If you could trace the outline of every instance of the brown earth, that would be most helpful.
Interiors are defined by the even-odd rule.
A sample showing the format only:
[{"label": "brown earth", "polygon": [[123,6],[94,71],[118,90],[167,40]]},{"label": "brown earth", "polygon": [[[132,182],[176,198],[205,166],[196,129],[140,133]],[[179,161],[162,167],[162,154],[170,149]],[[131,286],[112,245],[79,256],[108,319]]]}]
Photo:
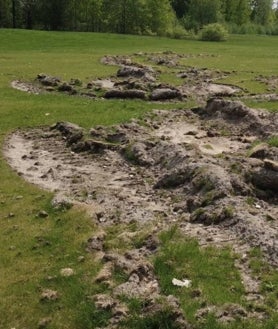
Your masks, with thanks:
[{"label": "brown earth", "polygon": [[[228,96],[238,95],[242,93],[240,87],[218,83],[216,81],[227,76],[232,73],[202,68],[189,67],[178,62],[182,59],[188,58],[188,55],[180,55],[173,53],[164,53],[162,54],[141,54],[140,56],[156,65],[156,67],[135,62],[130,57],[124,56],[106,56],[101,59],[101,63],[105,65],[113,65],[118,67],[115,75],[105,78],[89,81],[85,86],[81,80],[74,78],[67,82],[63,81],[59,78],[42,73],[39,74],[33,82],[15,81],[10,82],[12,87],[19,90],[31,93],[56,92],[61,92],[70,95],[76,95],[88,97],[120,98],[120,99],[131,98],[136,98],[155,101],[180,101],[184,99],[193,99],[197,101],[203,101],[212,96]],[[176,86],[159,82],[160,71],[159,66],[175,67],[176,72],[170,72],[180,80],[180,85]],[[133,55],[138,57],[138,54]]]},{"label": "brown earth", "polygon": [[[278,263],[277,243],[278,211],[277,204],[278,148],[262,144],[252,149],[252,142],[259,139],[264,140],[271,136],[273,131],[277,131],[278,124],[277,115],[247,108],[240,102],[225,101],[221,98],[208,101],[206,107],[189,110],[156,111],[146,116],[143,125],[134,120],[130,123],[112,127],[96,127],[90,130],[90,137],[85,138],[83,129],[71,123],[58,123],[51,128],[47,127],[24,131],[16,131],[7,138],[4,148],[4,154],[11,167],[28,181],[57,194],[52,204],[57,205],[70,202],[84,205],[99,226],[104,226],[135,222],[143,229],[145,224],[155,223],[155,229],[149,234],[154,239],[158,232],[176,223],[185,235],[196,237],[201,246],[213,245],[220,246],[231,245],[234,251],[240,255],[236,265],[240,271],[246,290],[246,298],[250,300],[260,300],[259,281],[253,277],[249,267],[248,252],[251,247],[260,247],[267,261],[275,267]],[[128,282],[114,288],[114,299],[120,294],[128,294],[132,291],[139,296],[151,296],[154,300],[159,294],[159,286],[147,257],[157,249],[156,243],[151,243],[151,248],[146,246],[123,258],[118,254],[110,255],[102,252],[102,237],[93,237],[88,246],[90,250],[99,250],[107,263],[108,269],[99,274],[99,281],[111,279],[110,266],[120,266],[129,276]],[[143,266],[145,274],[140,274]]]},{"label": "brown earth", "polygon": [[[85,208],[100,228],[100,232],[88,240],[87,252],[95,252],[105,265],[96,278],[96,282],[104,282],[114,289],[112,295],[95,295],[94,300],[97,309],[111,309],[113,315],[108,328],[117,328],[117,323],[127,316],[127,307],[118,299],[120,295],[147,298],[149,302],[148,314],[164,311],[155,301],[161,297],[159,283],[147,258],[158,250],[157,234],[175,223],[185,235],[197,238],[201,246],[213,245],[219,247],[230,246],[239,256],[235,265],[239,269],[246,292],[246,299],[260,303],[264,298],[260,293],[260,279],[254,276],[250,270],[248,254],[251,248],[259,247],[262,251],[266,261],[275,268],[278,264],[277,228],[278,224],[278,148],[264,143],[254,146],[255,141],[266,141],[278,131],[278,115],[248,108],[241,103],[212,97],[205,106],[189,110],[153,111],[141,121],[134,120],[129,123],[111,127],[94,127],[88,133],[73,123],[61,122],[51,127],[41,127],[25,131],[19,130],[7,137],[4,147],[4,154],[11,167],[26,180],[43,188],[55,192],[53,206],[60,207],[76,204]],[[130,97],[180,100],[192,94],[202,103],[211,96],[229,96],[242,92],[237,87],[216,84],[216,80],[230,73],[182,67],[179,76],[185,82],[178,87],[156,83],[158,72],[152,68],[134,63],[129,57],[107,56],[101,60],[104,64],[121,66],[115,77],[91,81],[84,92],[81,80],[75,79],[68,83],[61,82],[58,78],[40,75],[35,84],[16,81],[11,86],[29,92],[41,92],[58,91],[97,97],[94,93],[101,91],[108,97]],[[142,247],[128,252],[124,255],[103,251],[106,226],[137,222],[139,231],[153,222],[148,238]],[[228,321],[239,316],[264,319],[265,313],[248,312],[235,305],[225,305],[220,309],[213,309],[221,321]],[[163,300],[172,310],[172,317],[181,328],[190,328],[179,308],[178,302],[172,295]],[[162,56],[148,53],[149,59],[157,65],[177,67],[182,56],[170,53]],[[121,269],[129,278],[124,284],[116,285],[112,282],[113,268]],[[133,239],[132,233],[122,232],[119,236],[121,241]],[[200,310],[196,316],[200,318],[211,311],[209,307]]]}]

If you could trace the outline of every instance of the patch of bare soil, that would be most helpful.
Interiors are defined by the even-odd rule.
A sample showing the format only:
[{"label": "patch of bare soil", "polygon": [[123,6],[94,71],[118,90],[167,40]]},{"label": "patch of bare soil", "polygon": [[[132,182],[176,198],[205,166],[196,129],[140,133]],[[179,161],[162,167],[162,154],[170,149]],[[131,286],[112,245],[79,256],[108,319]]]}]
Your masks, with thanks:
[{"label": "patch of bare soil", "polygon": [[41,90],[38,87],[34,86],[34,84],[17,80],[15,80],[11,82],[12,89],[13,88],[22,91],[30,93],[39,94]]},{"label": "patch of bare soil", "polygon": [[[203,68],[190,67],[186,65],[186,59],[194,57],[203,58],[210,57],[215,55],[199,54],[179,54],[169,51],[161,53],[136,53],[131,56],[105,56],[101,59],[101,63],[105,65],[110,65],[118,67],[114,75],[105,78],[101,78],[84,83],[79,79],[73,78],[68,81],[63,81],[58,77],[48,75],[41,72],[32,82],[15,80],[11,82],[11,87],[26,92],[33,93],[58,92],[73,96],[80,96],[90,98],[102,98],[109,99],[113,98],[124,99],[138,99],[154,101],[167,101],[178,102],[187,99],[193,100],[203,105],[210,97],[233,97],[239,99],[255,99],[259,101],[277,101],[277,76],[257,76],[256,80],[267,86],[268,93],[252,95],[238,86],[220,83],[218,80],[227,78],[231,74],[236,74],[236,72],[222,71]],[[163,70],[159,69],[164,66],[168,68],[168,74],[180,79],[180,84],[174,86],[168,83],[162,83],[158,80]],[[137,62],[138,58],[145,63],[150,63],[151,65],[142,64]]]},{"label": "patch of bare soil", "polygon": [[[157,66],[146,65],[133,61],[132,58],[125,56],[106,56],[101,59],[101,64],[119,66],[114,76],[90,81],[85,84],[79,79],[73,78],[68,81],[62,81],[60,78],[42,73],[39,74],[33,82],[13,81],[11,84],[12,87],[20,90],[34,93],[49,92],[61,92],[70,95],[78,95],[93,98],[100,97],[98,98],[141,99],[155,101],[180,101],[186,99],[193,99],[197,101],[204,101],[211,97],[220,96],[224,96],[228,97],[241,94],[242,90],[239,87],[217,83],[217,80],[225,78],[232,73],[215,70],[211,70],[204,68],[199,69],[192,67],[188,67],[179,63],[181,59],[188,58],[189,55],[181,55],[169,52],[160,54],[140,54],[144,58]],[[159,77],[162,71],[158,68],[162,65],[169,67],[173,67],[176,71],[170,73],[179,78],[180,78],[180,86],[174,86],[168,83],[159,83]],[[140,56],[136,53],[134,56]]]},{"label": "patch of bare soil", "polygon": [[277,87],[278,85],[278,76],[261,76],[263,75],[256,77],[256,81],[258,81],[262,83],[267,85],[269,93],[270,92],[274,92],[274,93],[278,91]]},{"label": "patch of bare soil", "polygon": [[[142,226],[154,222],[154,228],[144,246],[124,255],[104,253],[102,246],[103,236],[94,236],[88,243],[88,249],[99,251],[106,265],[97,278],[98,282],[110,282],[113,286],[113,295],[108,306],[106,296],[94,296],[99,308],[119,309],[119,315],[113,317],[113,325],[126,316],[125,308],[119,301],[118,296],[133,294],[155,300],[160,293],[159,285],[147,257],[157,250],[156,234],[175,222],[186,235],[197,237],[201,246],[213,245],[220,246],[231,245],[239,257],[236,265],[240,271],[246,290],[246,299],[260,301],[262,297],[259,292],[259,278],[254,278],[249,267],[248,251],[253,247],[260,247],[267,261],[275,267],[278,263],[277,229],[278,225],[278,148],[264,144],[251,148],[254,140],[265,140],[277,132],[278,125],[277,114],[247,108],[241,103],[212,98],[205,107],[189,110],[155,111],[145,117],[143,125],[136,121],[108,128],[100,126],[91,129],[88,138],[81,127],[67,122],[60,122],[53,126],[24,131],[17,131],[6,139],[4,154],[12,168],[28,181],[56,193],[74,203],[84,204],[99,226],[135,222]],[[129,279],[121,285],[113,285],[110,281],[114,267],[122,269]],[[239,311],[245,316],[258,316],[232,307],[228,319],[238,316]],[[180,312],[175,319],[182,322],[181,328],[187,328]]]}]

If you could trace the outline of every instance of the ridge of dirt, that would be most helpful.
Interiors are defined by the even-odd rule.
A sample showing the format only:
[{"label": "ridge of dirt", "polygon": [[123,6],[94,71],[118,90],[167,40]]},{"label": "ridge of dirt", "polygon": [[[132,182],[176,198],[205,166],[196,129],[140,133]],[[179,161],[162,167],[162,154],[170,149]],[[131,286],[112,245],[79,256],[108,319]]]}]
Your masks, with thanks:
[{"label": "ridge of dirt", "polygon": [[[98,126],[91,129],[87,138],[82,128],[68,122],[61,122],[51,127],[38,128],[26,131],[19,130],[7,137],[4,147],[4,154],[9,164],[24,178],[28,181],[59,194],[75,203],[83,204],[100,227],[135,222],[142,228],[149,223],[155,223],[155,230],[150,233],[153,239],[158,232],[176,223],[184,234],[198,238],[201,246],[213,245],[220,246],[230,245],[239,256],[236,265],[240,272],[246,291],[246,299],[258,301],[263,299],[259,291],[260,279],[254,277],[249,267],[248,253],[252,247],[260,247],[266,260],[273,266],[278,266],[278,246],[277,241],[278,215],[277,200],[278,182],[278,148],[263,144],[252,148],[253,142],[271,137],[278,127],[277,114],[247,108],[242,103],[218,99],[210,99],[205,107],[188,110],[154,111],[145,117],[143,123],[135,120],[129,123],[111,127]],[[156,243],[150,243],[151,247],[134,250],[132,255],[101,255],[107,264],[106,273],[99,273],[98,280],[107,280],[111,277],[109,267],[120,266],[130,278],[123,285],[113,287],[114,300],[111,305],[122,307],[117,301],[117,296],[133,291],[142,296],[146,294],[155,299],[159,293],[159,285],[146,258],[156,250]],[[89,248],[100,250],[98,240],[93,239]],[[96,296],[97,303],[102,307],[103,296]],[[119,319],[125,316],[123,311]]]},{"label": "ridge of dirt", "polygon": [[[38,74],[36,78],[33,82],[15,81],[10,82],[12,87],[19,90],[32,93],[52,92],[61,92],[70,95],[77,95],[92,98],[117,98],[121,99],[130,98],[141,99],[155,101],[181,101],[185,99],[193,99],[199,102],[205,102],[209,97],[221,96],[232,97],[230,96],[242,94],[242,89],[236,86],[218,83],[217,80],[227,77],[232,72],[225,72],[203,68],[188,67],[179,63],[180,59],[191,57],[191,55],[181,55],[173,53],[165,53],[161,54],[139,54],[142,58],[157,66],[146,65],[133,61],[131,57],[125,56],[105,56],[101,59],[101,63],[105,65],[119,66],[115,75],[105,78],[89,81],[86,85],[79,79],[73,78],[68,81],[63,81],[59,78],[42,73]],[[159,77],[161,72],[159,68],[162,65],[175,68],[176,72],[171,74],[180,79],[179,86],[159,82]],[[207,57],[201,54],[200,57]],[[137,53],[133,56],[139,56]]]},{"label": "ridge of dirt", "polygon": [[[191,99],[203,105],[210,97],[230,97],[250,100],[255,99],[259,101],[277,101],[277,76],[256,76],[254,81],[258,81],[266,86],[268,92],[254,95],[236,85],[219,83],[218,80],[227,78],[230,74],[236,74],[235,70],[231,72],[203,68],[189,67],[181,61],[188,58],[199,58],[214,57],[214,55],[200,54],[195,55],[189,54],[178,54],[171,52],[164,52],[162,53],[137,53],[130,56],[105,56],[99,61],[104,65],[110,65],[119,67],[116,74],[112,76],[104,78],[100,78],[84,83],[79,79],[73,78],[68,81],[62,81],[60,78],[41,73],[36,78],[33,82],[17,80],[11,82],[11,87],[26,92],[35,94],[49,92],[61,92],[70,95],[77,95],[90,98],[98,98],[141,99],[155,101],[168,101],[177,102],[187,99]],[[180,83],[176,86],[166,83],[159,83],[159,77],[163,66],[172,70],[169,74],[176,78],[180,79]],[[133,60],[139,57],[143,62],[151,63],[151,65],[142,64]]]}]

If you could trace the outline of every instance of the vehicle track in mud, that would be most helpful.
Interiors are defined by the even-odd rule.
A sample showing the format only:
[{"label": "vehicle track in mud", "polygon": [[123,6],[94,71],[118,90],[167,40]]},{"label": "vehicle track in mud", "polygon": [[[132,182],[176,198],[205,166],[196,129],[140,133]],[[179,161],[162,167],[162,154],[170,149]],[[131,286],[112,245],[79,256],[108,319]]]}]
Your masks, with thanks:
[{"label": "vehicle track in mud", "polygon": [[[246,292],[246,299],[250,301],[260,301],[264,299],[260,292],[260,280],[253,275],[249,265],[248,253],[252,247],[260,247],[266,260],[275,268],[278,264],[278,163],[278,149],[264,143],[252,149],[254,141],[266,141],[278,132],[278,115],[245,107],[242,103],[219,99],[209,100],[206,106],[190,110],[154,111],[144,118],[143,123],[135,120],[115,127],[94,127],[87,135],[82,128],[70,123],[58,123],[52,127],[43,127],[27,130],[18,130],[6,138],[4,154],[10,166],[29,182],[55,193],[54,204],[65,201],[84,206],[99,227],[136,222],[139,228],[154,222],[155,229],[150,234],[154,236],[175,224],[186,235],[198,239],[200,246],[230,247],[239,256],[235,265],[239,269]],[[196,79],[198,83],[185,86],[174,95],[199,94],[198,101],[202,102],[210,96],[225,93],[231,95],[238,91],[233,88],[214,84],[215,73],[189,68],[182,76],[190,81]],[[130,277],[126,284],[115,288],[115,295],[118,291],[128,293],[131,287],[143,296],[147,294],[154,297],[159,295],[159,288],[152,272],[149,268],[143,281]],[[145,262],[149,254],[148,250],[135,250],[133,256],[123,261],[120,255],[105,255],[109,263],[127,262],[129,267],[147,266]],[[136,75],[142,69],[143,78],[155,84],[151,76],[152,71],[132,64],[129,60],[121,57],[107,57],[105,64],[126,66]],[[120,82],[113,79],[94,81],[92,85],[111,90]],[[16,82],[12,86],[28,92],[41,92],[41,86]],[[117,85],[118,91],[128,90],[135,82],[128,79]],[[156,89],[171,94],[169,86],[153,85],[148,92]],[[96,296],[98,304],[108,297]],[[145,84],[140,80],[140,89]],[[104,277],[111,276],[108,270]],[[203,84],[204,76],[208,81]],[[162,65],[174,65],[166,62]]]}]

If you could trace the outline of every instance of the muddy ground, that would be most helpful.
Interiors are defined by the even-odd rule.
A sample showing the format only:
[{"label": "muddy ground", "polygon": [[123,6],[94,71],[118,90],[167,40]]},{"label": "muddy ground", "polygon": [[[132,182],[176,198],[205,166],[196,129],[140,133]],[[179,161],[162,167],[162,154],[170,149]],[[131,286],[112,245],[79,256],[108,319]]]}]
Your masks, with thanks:
[{"label": "muddy ground", "polygon": [[[230,245],[239,256],[236,265],[240,271],[246,290],[246,298],[250,300],[262,300],[259,290],[259,279],[254,278],[249,267],[247,254],[251,247],[260,247],[266,260],[275,267],[278,263],[277,222],[278,216],[277,199],[278,183],[278,149],[265,143],[254,146],[254,141],[269,139],[278,129],[277,114],[271,114],[265,111],[249,109],[239,102],[228,101],[220,98],[208,101],[206,106],[189,110],[155,111],[146,116],[144,120],[111,127],[94,127],[88,133],[73,123],[61,122],[51,127],[38,128],[26,131],[17,131],[7,138],[4,148],[4,154],[11,167],[29,182],[56,193],[52,204],[57,207],[73,203],[83,204],[99,227],[135,222],[143,229],[146,224],[154,223],[149,244],[127,256],[103,253],[102,248],[103,236],[94,236],[88,243],[88,251],[97,250],[107,264],[97,278],[100,282],[111,279],[111,267],[120,265],[130,276],[127,282],[114,288],[114,297],[132,292],[138,297],[159,297],[159,285],[146,258],[158,248],[154,241],[157,233],[176,223],[185,234],[197,238],[201,246],[213,245],[220,246]],[[106,296],[96,296],[96,303],[102,308]],[[138,274],[142,266],[147,268],[142,276]],[[111,305],[121,307],[115,299]]]},{"label": "muddy ground", "polygon": [[[95,304],[100,309],[111,309],[113,314],[109,328],[117,328],[117,323],[127,316],[127,308],[118,298],[122,294],[132,297],[147,298],[150,302],[150,315],[158,307],[155,301],[160,295],[160,287],[147,258],[158,249],[157,234],[175,223],[184,234],[198,239],[200,246],[212,245],[222,247],[229,245],[239,257],[235,264],[240,272],[246,292],[246,299],[260,303],[264,299],[260,292],[260,279],[253,275],[249,266],[248,252],[254,247],[260,247],[266,261],[275,268],[278,264],[278,241],[277,237],[278,217],[278,148],[266,143],[271,138],[278,135],[278,114],[248,108],[240,102],[223,99],[233,95],[242,96],[243,91],[238,87],[217,84],[217,80],[229,74],[224,72],[181,67],[177,77],[185,81],[178,88],[156,82],[158,71],[151,67],[134,63],[127,57],[107,56],[101,62],[110,65],[121,65],[116,76],[89,82],[84,90],[81,80],[75,79],[68,83],[62,82],[57,78],[39,74],[36,83],[13,82],[12,86],[21,90],[34,93],[59,91],[74,95],[78,94],[91,97],[118,98],[137,98],[155,101],[171,100],[179,101],[196,94],[195,100],[204,105],[190,110],[152,111],[142,121],[134,120],[129,123],[111,127],[97,126],[88,131],[70,122],[60,122],[50,127],[41,127],[25,131],[19,130],[7,137],[4,147],[4,154],[11,167],[28,181],[56,193],[52,203],[56,207],[66,207],[72,204],[78,204],[84,206],[100,228],[100,233],[88,240],[87,252],[96,252],[105,264],[96,279],[97,282],[108,282],[113,288],[113,295],[95,295]],[[139,232],[152,222],[152,228],[144,246],[122,255],[103,251],[106,226],[137,222]],[[232,306],[227,309],[217,310],[220,320],[230,319],[238,316],[264,318],[264,312],[247,312],[238,306]],[[178,68],[181,57],[175,54],[164,55],[150,54],[148,60],[155,64]],[[181,328],[190,328],[179,309],[178,302],[173,296],[168,296],[166,302],[175,309],[174,318]],[[128,276],[128,280],[123,284],[116,286],[111,283],[114,266],[121,268]],[[134,238],[129,233],[123,232],[118,236],[121,241]],[[205,314],[208,309],[203,309],[196,315]],[[260,95],[261,99],[273,96],[269,95]]]},{"label": "muddy ground", "polygon": [[[254,95],[247,90],[241,88],[235,85],[221,83],[219,80],[224,79],[231,75],[236,75],[237,71],[225,71],[193,67],[186,65],[186,59],[192,57],[199,57],[204,58],[210,56],[202,54],[193,55],[187,54],[177,54],[173,52],[168,52],[164,53],[138,53],[131,56],[104,56],[101,60],[101,64],[115,66],[115,74],[107,77],[83,82],[78,78],[71,78],[70,81],[63,81],[61,78],[43,73],[38,74],[36,78],[32,81],[16,80],[11,82],[11,86],[16,89],[26,92],[35,94],[42,93],[63,93],[72,96],[80,96],[95,99],[109,99],[113,98],[124,99],[136,99],[156,101],[173,101],[192,100],[203,104],[211,97],[230,97],[247,99],[266,100],[276,101],[278,99],[277,92],[277,76],[271,76],[267,77],[261,76],[254,77],[254,81],[257,81],[264,85],[267,92]],[[170,83],[161,82],[161,75],[166,73],[172,80],[176,81],[174,85]]]}]

